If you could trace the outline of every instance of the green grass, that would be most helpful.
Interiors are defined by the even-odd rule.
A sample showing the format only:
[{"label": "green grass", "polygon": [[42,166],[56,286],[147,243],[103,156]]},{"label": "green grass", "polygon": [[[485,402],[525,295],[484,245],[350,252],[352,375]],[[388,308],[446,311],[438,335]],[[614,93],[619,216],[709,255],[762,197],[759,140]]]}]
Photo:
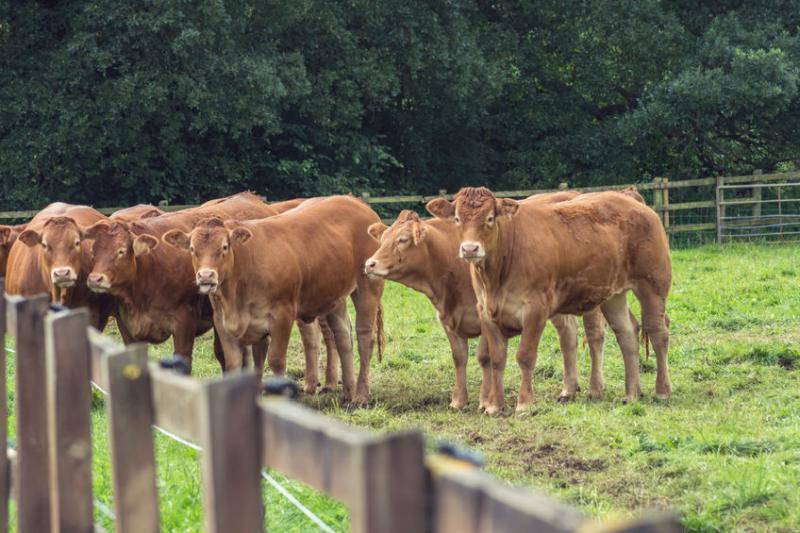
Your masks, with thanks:
[{"label": "green grass", "polygon": [[[335,394],[304,397],[300,401],[329,415],[379,431],[421,427],[427,434],[431,447],[440,439],[460,441],[485,453],[487,471],[513,483],[534,487],[600,518],[630,516],[649,507],[670,507],[680,512],[688,531],[792,531],[800,529],[800,299],[800,248],[795,246],[739,245],[722,247],[713,246],[673,251],[674,283],[668,306],[671,322],[670,366],[674,392],[671,401],[654,400],[654,359],[642,360],[644,400],[634,405],[623,405],[623,372],[621,354],[609,330],[606,343],[606,393],[601,401],[589,401],[584,394],[568,405],[555,402],[561,389],[562,366],[554,331],[549,325],[541,345],[535,380],[536,401],[528,416],[487,417],[476,410],[480,371],[473,357],[469,364],[470,405],[461,413],[448,410],[453,373],[448,343],[425,296],[390,282],[384,297],[388,343],[382,364],[373,359],[371,388],[375,404],[367,409],[344,409]],[[203,526],[197,454],[156,434],[162,518],[164,531],[198,531]],[[95,442],[95,490],[99,500],[112,504],[103,403],[99,398],[93,411]],[[287,480],[290,491],[335,528],[347,529],[346,511],[341,505]],[[279,530],[313,530],[313,524],[290,508],[270,486],[265,489],[269,523]],[[200,341],[194,369],[199,377],[218,375],[208,336]],[[506,398],[512,409],[520,379],[512,353],[507,369]],[[302,378],[303,360],[296,337],[288,355],[290,376]],[[588,387],[588,350],[581,345],[580,367],[584,392]],[[154,358],[169,351],[167,345],[154,348]]]}]

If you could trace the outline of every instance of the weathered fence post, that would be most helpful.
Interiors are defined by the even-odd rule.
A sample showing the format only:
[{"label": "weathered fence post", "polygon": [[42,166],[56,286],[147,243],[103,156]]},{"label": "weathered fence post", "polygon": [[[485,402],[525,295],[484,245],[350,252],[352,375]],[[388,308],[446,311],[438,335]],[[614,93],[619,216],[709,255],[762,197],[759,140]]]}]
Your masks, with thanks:
[{"label": "weathered fence post", "polygon": [[6,330],[6,309],[4,287],[4,280],[0,277],[0,337],[4,342],[3,349],[0,353],[0,368],[3,372],[3,377],[0,381],[0,447],[0,493],[0,532],[5,533],[8,529],[8,505],[10,489],[10,466],[7,453],[7,398],[5,372],[6,366],[5,334]]},{"label": "weathered fence post", "polygon": [[662,186],[661,193],[662,197],[661,204],[663,211],[663,215],[662,219],[664,228],[667,233],[669,233],[670,222],[669,201],[669,178],[662,178]]},{"label": "weathered fence post", "polygon": [[47,372],[47,394],[49,419],[52,531],[89,532],[94,531],[92,502],[91,445],[91,394],[89,380],[88,312],[84,309],[50,314],[45,318],[45,345]]},{"label": "weathered fence post", "polygon": [[[753,209],[752,213],[753,217],[760,217],[762,212],[762,187],[758,186],[753,187],[752,193],[752,197],[754,201]],[[756,184],[760,184],[758,179],[762,174],[762,170],[755,170],[753,173],[754,181],[756,181]]]},{"label": "weathered fence post", "polygon": [[663,197],[660,189],[662,178],[658,177],[653,179],[653,208],[656,212],[661,220],[663,226],[664,220],[664,213],[662,204],[663,200]]},{"label": "weathered fence post", "polygon": [[357,503],[351,506],[351,525],[353,533],[365,533],[377,531],[388,533],[420,533],[426,530],[426,470],[424,464],[424,444],[422,434],[418,432],[401,432],[378,438],[365,444],[362,449],[361,461],[352,477]]},{"label": "weathered fence post", "polygon": [[159,515],[153,437],[152,433],[153,413],[150,381],[147,364],[147,346],[143,344],[134,344],[106,353],[102,360],[102,371],[109,394],[106,399],[108,413],[116,521],[116,531],[123,533],[130,532],[159,532]]},{"label": "weathered fence post", "polygon": [[567,182],[561,182],[558,187],[559,190],[565,190],[569,189],[569,186]]},{"label": "weathered fence post", "polygon": [[237,532],[247,533],[263,530],[264,507],[261,492],[258,417],[256,398],[258,387],[258,377],[251,371],[245,371],[206,383],[199,391],[198,417],[202,451],[202,466],[205,530],[210,533]]},{"label": "weathered fence post", "polygon": [[719,188],[724,185],[724,178],[721,176],[716,176],[716,192],[715,196],[716,218],[717,240],[718,243],[722,243],[722,236],[725,213],[725,208],[722,204],[724,197],[723,191]]},{"label": "weathered fence post", "polygon": [[48,295],[41,295],[30,298],[9,297],[10,325],[16,340],[16,384],[17,466],[16,486],[17,522],[19,531],[41,532],[49,531],[51,527],[49,473],[48,428],[47,414],[46,369],[44,346],[44,318],[48,310],[49,300]]},{"label": "weathered fence post", "polygon": [[370,203],[370,193],[368,192],[362,192],[361,196],[363,201],[368,204]]}]

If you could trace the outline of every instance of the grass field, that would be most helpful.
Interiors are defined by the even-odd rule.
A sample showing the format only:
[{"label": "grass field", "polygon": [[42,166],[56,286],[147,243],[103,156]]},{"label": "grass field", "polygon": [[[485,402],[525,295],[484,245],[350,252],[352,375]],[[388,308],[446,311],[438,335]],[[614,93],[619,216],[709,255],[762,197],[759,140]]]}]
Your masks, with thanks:
[{"label": "grass field", "polygon": [[[681,513],[688,531],[792,531],[800,529],[800,292],[796,282],[800,268],[800,246],[741,246],[715,246],[673,251],[674,281],[668,308],[671,320],[670,363],[674,394],[669,402],[654,401],[654,359],[642,359],[644,399],[638,404],[624,405],[622,357],[609,330],[606,343],[606,393],[602,401],[589,401],[584,394],[570,404],[555,403],[561,387],[562,368],[554,331],[549,325],[540,350],[535,386],[537,401],[527,416],[488,417],[477,412],[478,366],[473,357],[469,365],[470,404],[462,413],[448,410],[453,373],[448,343],[426,298],[395,283],[388,283],[384,299],[388,344],[382,364],[373,360],[371,387],[375,404],[368,409],[342,409],[335,394],[305,397],[301,401],[330,415],[378,431],[422,427],[432,447],[438,439],[460,441],[485,453],[488,471],[511,482],[538,488],[597,517],[629,516],[647,507],[672,507]],[[202,516],[197,454],[156,434],[163,529],[167,531],[200,531]],[[111,505],[105,418],[100,397],[93,412],[95,439],[95,488],[98,499]],[[279,531],[312,531],[315,526],[290,507],[272,488],[264,488],[268,522]],[[335,528],[347,529],[346,508],[290,481],[290,491]],[[195,365],[197,376],[213,376],[219,372],[208,337],[201,340]],[[520,379],[512,356],[507,369],[507,403],[513,406]],[[289,350],[289,373],[300,380],[303,371],[302,356],[296,339]],[[581,383],[585,391],[588,385],[588,349],[580,348]],[[153,357],[167,353],[169,345],[154,348]]]}]

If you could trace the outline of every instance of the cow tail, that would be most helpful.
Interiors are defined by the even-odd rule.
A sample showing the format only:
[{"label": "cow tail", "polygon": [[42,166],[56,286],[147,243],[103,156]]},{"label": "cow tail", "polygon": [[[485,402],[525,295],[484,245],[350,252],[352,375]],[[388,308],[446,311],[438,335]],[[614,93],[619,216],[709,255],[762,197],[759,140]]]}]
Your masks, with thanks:
[{"label": "cow tail", "polygon": [[386,342],[386,337],[384,329],[384,312],[382,303],[379,303],[378,311],[377,312],[375,322],[377,337],[377,345],[378,361],[381,363]]}]

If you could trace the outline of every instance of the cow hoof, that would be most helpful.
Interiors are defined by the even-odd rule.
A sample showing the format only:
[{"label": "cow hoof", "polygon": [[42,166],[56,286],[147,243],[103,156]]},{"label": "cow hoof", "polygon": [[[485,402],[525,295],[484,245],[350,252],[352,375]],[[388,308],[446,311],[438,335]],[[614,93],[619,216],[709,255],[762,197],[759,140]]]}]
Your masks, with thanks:
[{"label": "cow hoof", "polygon": [[588,394],[588,398],[591,400],[598,400],[602,399],[602,390],[598,391],[590,391]]},{"label": "cow hoof", "polygon": [[358,407],[367,407],[369,403],[369,399],[368,396],[357,395],[353,399],[351,403],[353,406]]},{"label": "cow hoof", "polygon": [[453,400],[448,407],[452,410],[458,411],[463,410],[466,405],[466,402],[462,401]]},{"label": "cow hoof", "polygon": [[530,409],[533,404],[533,402],[527,402],[523,403],[518,403],[515,409],[515,413],[518,415],[522,415],[528,413]]},{"label": "cow hoof", "polygon": [[576,395],[576,393],[574,393],[562,392],[557,400],[557,403],[567,403],[575,399]]},{"label": "cow hoof", "polygon": [[671,395],[670,394],[658,393],[657,392],[656,397],[657,399],[661,401],[665,401],[669,400]]},{"label": "cow hoof", "polygon": [[318,387],[318,384],[306,384],[304,387],[304,393],[307,395],[313,395],[315,394]]},{"label": "cow hoof", "polygon": [[321,392],[322,393],[330,393],[335,391],[335,386],[327,385],[326,385],[322,387]]}]

